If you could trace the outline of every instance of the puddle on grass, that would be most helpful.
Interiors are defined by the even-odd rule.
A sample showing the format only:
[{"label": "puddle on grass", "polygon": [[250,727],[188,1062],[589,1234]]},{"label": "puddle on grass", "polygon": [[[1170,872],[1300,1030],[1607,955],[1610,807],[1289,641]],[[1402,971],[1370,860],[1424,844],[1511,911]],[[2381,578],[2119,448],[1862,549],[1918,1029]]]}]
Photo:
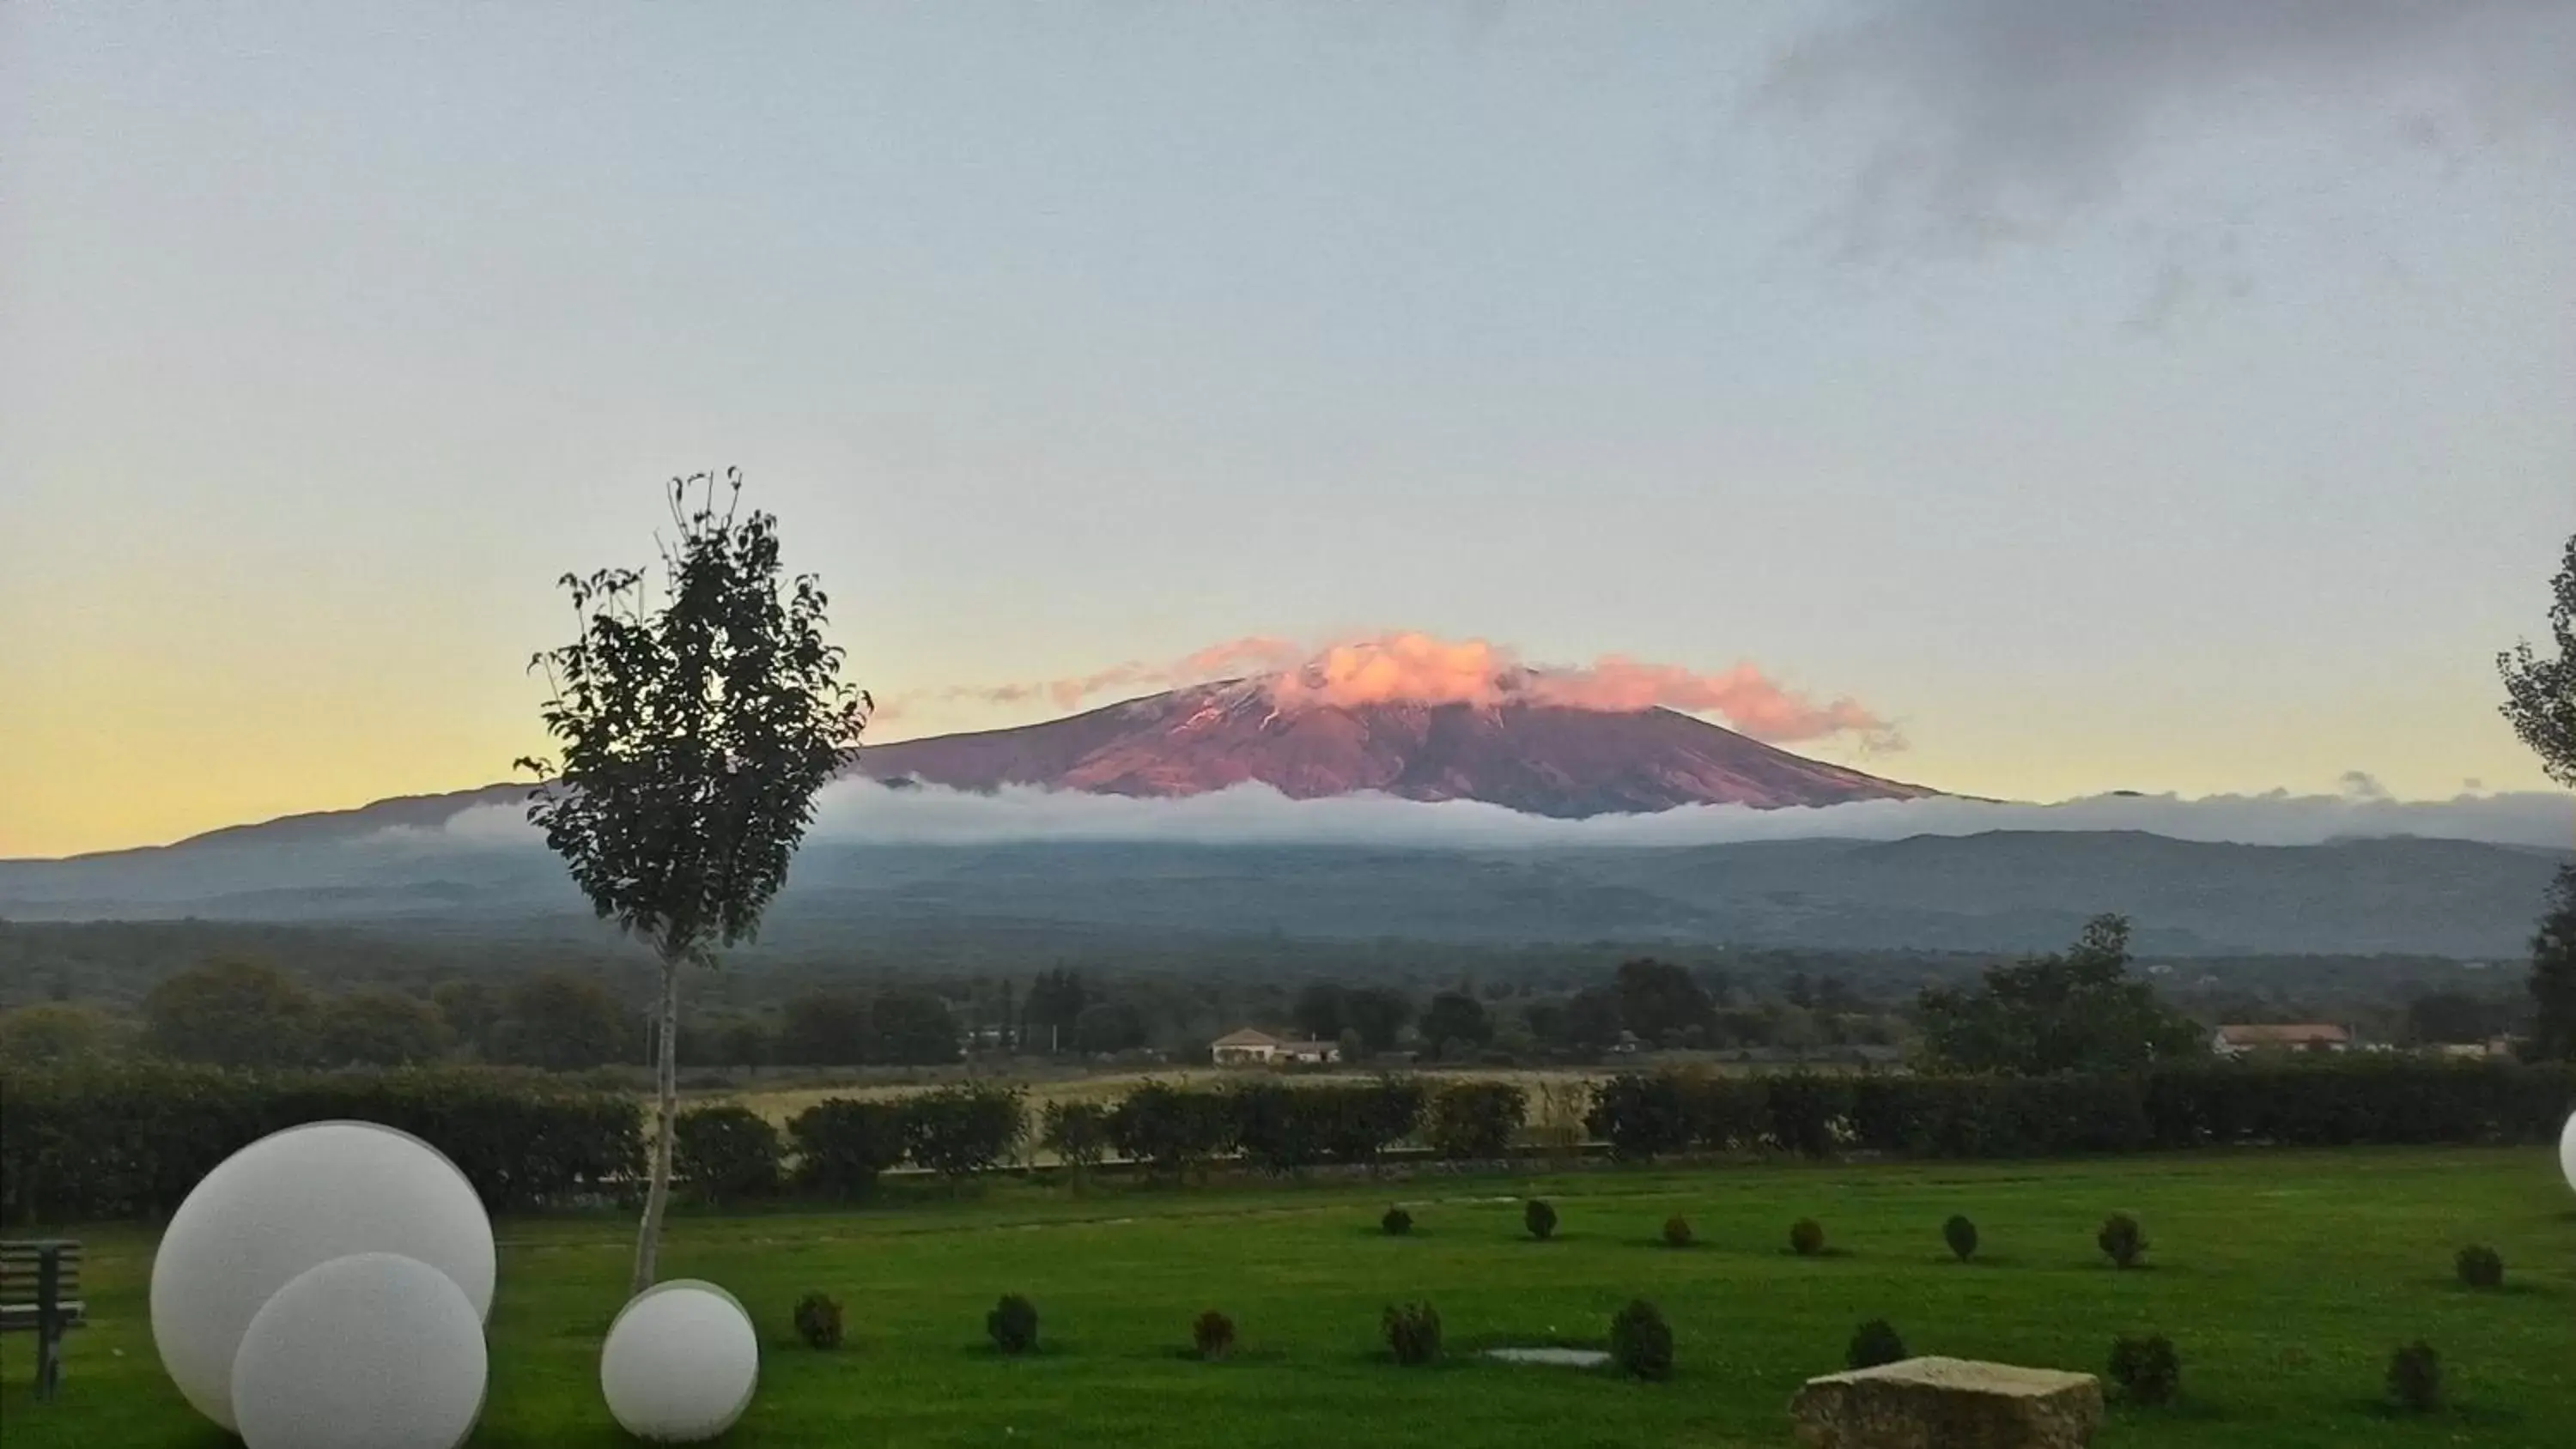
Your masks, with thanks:
[{"label": "puddle on grass", "polygon": [[1611,1357],[1606,1351],[1557,1347],[1528,1347],[1524,1348],[1497,1348],[1484,1350],[1482,1356],[1504,1362],[1579,1368],[1597,1368],[1608,1363]]}]

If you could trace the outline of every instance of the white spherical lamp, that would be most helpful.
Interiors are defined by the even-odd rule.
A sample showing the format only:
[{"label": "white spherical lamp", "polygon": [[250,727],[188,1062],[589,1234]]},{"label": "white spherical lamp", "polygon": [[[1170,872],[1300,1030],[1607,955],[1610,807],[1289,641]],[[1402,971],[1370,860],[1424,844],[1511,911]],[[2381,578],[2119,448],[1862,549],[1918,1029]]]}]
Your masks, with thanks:
[{"label": "white spherical lamp", "polygon": [[470,1433],[484,1403],[488,1367],[481,1315],[446,1273],[416,1260],[391,1253],[364,1253],[331,1260],[297,1275],[261,1306],[246,1326],[229,1378],[230,1402],[246,1449],[456,1449]]},{"label": "white spherical lamp", "polygon": [[2563,1175],[2572,1190],[2576,1190],[2576,1113],[2572,1113],[2562,1130],[2559,1146],[2559,1157]]},{"label": "white spherical lamp", "polygon": [[673,1280],[652,1287],[629,1302],[611,1325],[601,1356],[601,1388],[611,1414],[622,1427],[639,1438],[666,1443],[691,1443],[713,1438],[729,1429],[748,1407],[758,1380],[758,1342],[749,1316],[732,1295],[716,1285],[696,1280]]},{"label": "white spherical lamp", "polygon": [[356,1253],[395,1253],[445,1274],[468,1302],[478,1322],[489,1312],[495,1277],[495,1248],[489,1218],[470,1184],[442,1153],[408,1134],[372,1123],[336,1121],[302,1125],[261,1138],[222,1162],[193,1189],[170,1221],[153,1261],[148,1308],[154,1341],[168,1375],[192,1405],[225,1429],[238,1429],[231,1399],[232,1370],[245,1328],[272,1296],[303,1271]]}]

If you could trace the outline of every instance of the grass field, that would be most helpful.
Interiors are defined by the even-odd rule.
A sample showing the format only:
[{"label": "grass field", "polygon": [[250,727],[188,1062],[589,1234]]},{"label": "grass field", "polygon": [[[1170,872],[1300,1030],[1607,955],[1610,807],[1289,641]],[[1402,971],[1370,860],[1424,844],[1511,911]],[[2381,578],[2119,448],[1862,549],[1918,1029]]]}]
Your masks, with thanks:
[{"label": "grass field", "polygon": [[[2576,1434],[2576,1207],[2546,1150],[2246,1154],[1996,1166],[1823,1166],[1585,1173],[1560,1179],[1426,1176],[1391,1183],[1067,1191],[996,1183],[981,1196],[844,1213],[677,1217],[665,1274],[713,1278],[737,1292],[757,1316],[766,1346],[760,1397],[727,1443],[740,1446],[1482,1446],[1778,1446],[1790,1443],[1784,1404],[1804,1377],[1833,1370],[1860,1319],[1891,1318],[1912,1350],[2099,1371],[2115,1332],[2167,1332],[2184,1358],[2184,1403],[2161,1410],[2114,1409],[2107,1446],[2567,1445]],[[548,1447],[622,1443],[596,1393],[597,1344],[622,1296],[630,1244],[622,1220],[505,1221],[488,1407],[474,1445]],[[31,1403],[27,1338],[0,1344],[0,1417],[8,1449],[222,1444],[161,1378],[144,1317],[149,1234],[88,1230],[93,1328],[74,1339],[61,1401]],[[1474,1360],[1477,1346],[1601,1340],[1611,1310],[1636,1294],[1659,1302],[1677,1332],[1676,1376],[1664,1384]],[[2454,1405],[2422,1420],[2377,1408],[2386,1355],[2419,1335],[2442,1351]],[[1435,1303],[1448,1328],[1450,1360],[1430,1369],[1395,1368],[1377,1338],[1381,1306],[1415,1296]],[[1000,1358],[983,1342],[982,1313],[1005,1291],[1026,1292],[1041,1308],[1041,1354]],[[829,1354],[797,1344],[787,1322],[797,1295],[818,1287],[844,1300],[852,1342]],[[2145,1270],[2111,1271],[2091,1243],[2101,1217],[2118,1209],[2140,1216],[2152,1245]],[[1210,1306],[1233,1315],[1242,1335],[1235,1360],[1206,1365],[1184,1357],[1190,1318]],[[2508,1290],[2482,1295],[2453,1285],[2451,1253],[2472,1240],[2493,1243],[2508,1263]],[[1564,1216],[1556,1242],[1526,1241],[1516,1198],[1547,1195]],[[1950,1263],[1938,1227],[1954,1211],[1976,1219],[1984,1260]],[[1805,1214],[1826,1225],[1833,1254],[1802,1260],[1784,1252],[1788,1223]],[[1413,1203],[1415,1236],[1384,1237],[1375,1222],[1388,1201]],[[1701,1246],[1672,1251],[1654,1240],[1674,1213],[1690,1219]]]}]

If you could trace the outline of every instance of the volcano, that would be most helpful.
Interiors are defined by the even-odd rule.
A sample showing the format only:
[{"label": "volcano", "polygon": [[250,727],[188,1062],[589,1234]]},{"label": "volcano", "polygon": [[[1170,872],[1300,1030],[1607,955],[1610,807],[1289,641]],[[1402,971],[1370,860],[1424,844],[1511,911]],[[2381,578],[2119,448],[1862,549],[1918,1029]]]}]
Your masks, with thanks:
[{"label": "volcano", "polygon": [[1187,796],[1255,782],[1300,799],[1373,792],[1419,801],[1473,800],[1555,818],[1652,812],[1698,803],[1772,808],[1925,797],[1939,792],[1800,757],[1675,710],[1602,711],[1528,702],[1301,704],[1287,708],[1257,679],[1183,688],[1032,725],[869,746],[859,756],[859,771],[890,784],[930,784],[979,792],[1014,785],[1141,797]]}]

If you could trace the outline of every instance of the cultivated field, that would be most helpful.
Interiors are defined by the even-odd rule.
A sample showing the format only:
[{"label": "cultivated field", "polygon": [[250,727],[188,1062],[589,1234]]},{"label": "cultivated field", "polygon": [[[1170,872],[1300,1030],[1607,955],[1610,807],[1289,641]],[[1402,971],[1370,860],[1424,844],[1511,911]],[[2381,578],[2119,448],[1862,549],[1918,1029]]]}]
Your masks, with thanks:
[{"label": "cultivated field", "polygon": [[[1807,1166],[1595,1173],[1553,1180],[1431,1176],[1378,1184],[1067,1190],[991,1182],[955,1204],[926,1197],[855,1213],[678,1217],[665,1272],[724,1282],[754,1310],[766,1340],[760,1397],[728,1443],[739,1446],[1417,1446],[1786,1446],[1785,1403],[1803,1377],[1836,1369],[1856,1323],[1886,1316],[1912,1349],[2099,1371],[2115,1332],[2167,1332],[2184,1358],[2184,1402],[2166,1410],[2116,1409],[2103,1446],[2565,1445],[2576,1422],[2576,1208],[2546,1151],[2372,1149],[1971,1166]],[[474,1444],[532,1449],[622,1443],[598,1398],[595,1355],[625,1285],[630,1235],[622,1219],[506,1221],[489,1406]],[[62,1400],[30,1403],[27,1339],[0,1342],[7,1449],[221,1444],[161,1378],[143,1314],[151,1237],[134,1229],[90,1230],[93,1329],[75,1338]],[[1476,1346],[1600,1340],[1610,1311],[1636,1294],[1657,1300],[1675,1326],[1678,1367],[1668,1384],[1475,1361]],[[2376,1406],[2389,1350],[2420,1336],[2441,1350],[2456,1403],[2430,1419],[2400,1418]],[[1439,1308],[1452,1351],[1441,1367],[1395,1368],[1377,1337],[1382,1305],[1419,1296]],[[1040,1306],[1043,1353],[1001,1359],[984,1344],[982,1313],[1009,1290]],[[808,1288],[843,1298],[852,1342],[830,1354],[802,1347],[788,1329],[791,1304]],[[2145,1270],[2113,1272],[2093,1248],[2094,1227],[2116,1209],[2138,1215],[2152,1244]],[[1184,1356],[1191,1316],[1213,1306],[1234,1316],[1243,1337],[1235,1360],[1205,1365]],[[2465,1242],[2493,1243],[2508,1263],[2508,1289],[2481,1295],[2454,1285],[2451,1253]],[[1563,1213],[1556,1242],[1524,1239],[1517,1196],[1546,1195]],[[1950,1263],[1938,1229],[1956,1211],[1982,1228],[1983,1260]],[[1788,1223],[1807,1214],[1826,1226],[1832,1255],[1802,1260],[1783,1251]],[[1384,1237],[1375,1222],[1388,1201],[1414,1203],[1415,1236]],[[1688,1217],[1702,1246],[1674,1251],[1654,1241],[1669,1215]]]}]

